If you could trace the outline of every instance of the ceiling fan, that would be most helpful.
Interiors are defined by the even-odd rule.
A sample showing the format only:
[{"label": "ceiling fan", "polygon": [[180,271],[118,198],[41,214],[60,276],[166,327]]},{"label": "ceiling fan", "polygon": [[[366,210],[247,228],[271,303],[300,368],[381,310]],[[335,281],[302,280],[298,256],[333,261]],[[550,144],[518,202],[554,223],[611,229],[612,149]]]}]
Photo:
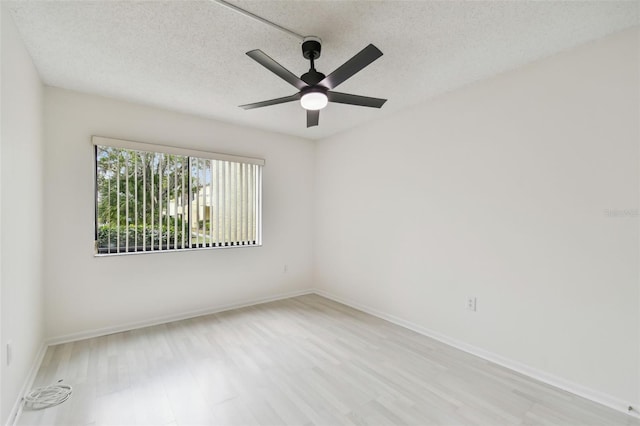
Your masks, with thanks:
[{"label": "ceiling fan", "polygon": [[259,49],[253,50],[246,53],[251,58],[299,90],[299,92],[293,95],[240,106],[246,110],[295,101],[299,101],[307,114],[307,127],[317,126],[319,121],[319,111],[331,102],[378,108],[382,106],[387,100],[331,91],[336,87],[370,64],[382,55],[381,51],[371,43],[369,45],[327,76],[315,69],[314,62],[320,57],[321,49],[321,40],[316,37],[310,36],[304,38],[302,45],[303,58],[310,60],[310,71],[298,77],[278,63]]}]

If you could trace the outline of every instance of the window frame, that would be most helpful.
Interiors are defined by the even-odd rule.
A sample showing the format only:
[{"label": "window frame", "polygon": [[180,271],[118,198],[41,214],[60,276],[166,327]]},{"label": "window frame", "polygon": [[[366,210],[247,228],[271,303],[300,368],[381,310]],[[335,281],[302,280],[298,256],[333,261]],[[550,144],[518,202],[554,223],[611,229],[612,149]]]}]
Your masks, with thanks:
[{"label": "window frame", "polygon": [[[183,148],[168,145],[139,142],[93,135],[91,139],[93,161],[94,185],[94,257],[101,257],[176,252],[216,249],[262,247],[262,219],[263,199],[262,195],[263,177],[263,168],[266,163],[264,159],[252,157]],[[256,232],[255,244],[229,244],[213,246],[206,246],[151,250],[129,251],[120,251],[112,253],[100,253],[98,246],[99,200],[98,167],[98,147],[106,147],[159,154],[174,155],[187,157],[191,165],[191,159],[202,159],[215,160],[243,164],[255,165],[259,166],[256,185],[257,203],[255,220]],[[189,220],[191,220],[191,205],[189,211]]]}]

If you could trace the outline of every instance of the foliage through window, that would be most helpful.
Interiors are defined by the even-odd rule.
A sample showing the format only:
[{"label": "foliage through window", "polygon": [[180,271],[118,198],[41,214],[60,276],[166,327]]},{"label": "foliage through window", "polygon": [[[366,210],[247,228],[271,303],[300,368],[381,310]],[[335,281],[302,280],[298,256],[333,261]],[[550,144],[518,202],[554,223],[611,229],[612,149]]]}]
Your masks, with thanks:
[{"label": "foliage through window", "polygon": [[261,176],[263,160],[186,150],[94,137],[96,177],[96,214],[95,237],[97,254],[109,254],[220,247],[255,246],[261,244]]}]

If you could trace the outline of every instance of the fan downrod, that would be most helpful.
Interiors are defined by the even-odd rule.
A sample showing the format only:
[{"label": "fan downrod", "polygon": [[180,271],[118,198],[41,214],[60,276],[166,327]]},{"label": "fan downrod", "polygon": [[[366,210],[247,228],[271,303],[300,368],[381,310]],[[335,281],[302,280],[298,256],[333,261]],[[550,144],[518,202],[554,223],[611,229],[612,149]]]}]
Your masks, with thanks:
[{"label": "fan downrod", "polygon": [[312,36],[307,36],[302,44],[303,56],[310,61],[310,70],[299,78],[310,86],[315,86],[326,77],[324,74],[317,71],[314,65],[314,61],[320,57],[321,49],[321,41],[318,37]]}]

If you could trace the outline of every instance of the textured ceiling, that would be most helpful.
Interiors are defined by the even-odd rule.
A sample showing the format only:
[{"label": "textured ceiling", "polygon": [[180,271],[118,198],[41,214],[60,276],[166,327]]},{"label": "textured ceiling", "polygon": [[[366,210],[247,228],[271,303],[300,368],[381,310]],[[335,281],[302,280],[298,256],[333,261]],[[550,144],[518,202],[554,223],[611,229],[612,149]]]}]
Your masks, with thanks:
[{"label": "textured ceiling", "polygon": [[640,2],[600,1],[511,1],[507,2],[407,1],[235,1],[236,5],[301,34],[319,36],[323,42],[322,56],[316,63],[317,70],[328,74],[371,42],[384,53],[382,57],[340,86],[338,91],[389,99],[381,110],[330,103],[321,113],[319,127],[307,129],[304,110],[296,102],[247,111],[240,109],[238,105],[290,95],[297,91],[245,55],[248,50],[260,49],[297,75],[307,72],[309,62],[303,59],[298,41],[284,33],[207,0],[197,1],[32,1],[6,2],[45,84],[136,102],[313,139],[318,139],[379,119],[400,109],[477,80],[497,74],[640,23]]}]

